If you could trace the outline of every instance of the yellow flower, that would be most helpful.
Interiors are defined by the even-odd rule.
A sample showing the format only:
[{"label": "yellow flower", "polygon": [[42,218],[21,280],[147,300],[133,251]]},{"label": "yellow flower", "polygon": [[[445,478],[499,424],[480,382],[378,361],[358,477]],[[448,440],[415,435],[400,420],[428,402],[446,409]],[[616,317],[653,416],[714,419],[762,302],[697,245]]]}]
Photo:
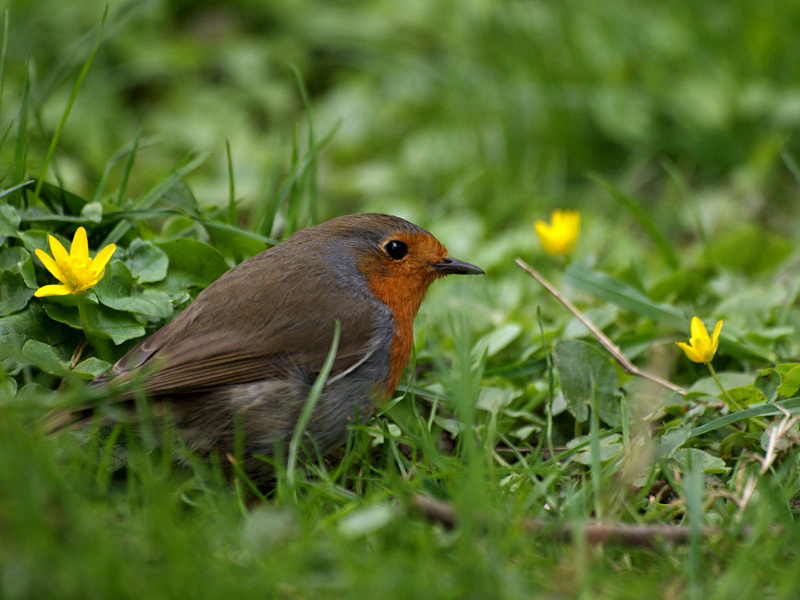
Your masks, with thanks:
[{"label": "yellow flower", "polygon": [[684,342],[675,342],[684,351],[687,357],[691,360],[698,363],[709,363],[713,358],[717,350],[719,341],[719,334],[724,321],[718,321],[711,336],[710,337],[705,326],[699,318],[695,316],[691,322],[691,338],[688,344]]},{"label": "yellow flower", "polygon": [[115,244],[110,244],[100,251],[93,260],[89,257],[87,236],[84,227],[79,227],[74,236],[69,253],[55,237],[49,235],[49,242],[53,257],[38,249],[36,251],[37,256],[48,270],[60,281],[63,285],[47,285],[40,288],[34,293],[36,297],[73,294],[79,296],[98,283],[104,274],[105,267],[116,249]]},{"label": "yellow flower", "polygon": [[580,232],[580,215],[579,211],[562,210],[556,209],[551,216],[551,225],[541,220],[535,221],[535,229],[545,252],[552,255],[565,255],[571,253],[574,248]]}]

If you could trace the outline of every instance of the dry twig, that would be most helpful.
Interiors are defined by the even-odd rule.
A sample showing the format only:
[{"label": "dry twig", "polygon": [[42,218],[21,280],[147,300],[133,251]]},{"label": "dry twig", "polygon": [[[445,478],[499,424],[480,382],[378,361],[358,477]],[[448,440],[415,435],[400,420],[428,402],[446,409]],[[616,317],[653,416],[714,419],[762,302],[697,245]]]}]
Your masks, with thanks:
[{"label": "dry twig", "polygon": [[[582,523],[554,523],[544,519],[524,519],[519,523],[525,530],[533,534],[547,534],[558,541],[571,541],[577,536],[584,537],[589,545],[598,545],[606,543],[616,543],[634,546],[654,546],[660,540],[673,543],[687,543],[690,537],[690,527],[677,525],[639,525],[620,523],[586,522]],[[412,505],[429,519],[451,530],[457,523],[455,510],[451,504],[422,495],[417,494],[412,497]],[[709,537],[719,532],[716,528],[702,527],[699,534],[704,537]]]},{"label": "dry twig", "polygon": [[684,389],[669,381],[655,375],[642,370],[632,363],[610,339],[587,317],[564,296],[548,281],[537,271],[531,267],[520,258],[516,258],[515,263],[539,283],[581,321],[620,365],[624,371],[632,375],[641,377],[682,395],[687,394]]}]

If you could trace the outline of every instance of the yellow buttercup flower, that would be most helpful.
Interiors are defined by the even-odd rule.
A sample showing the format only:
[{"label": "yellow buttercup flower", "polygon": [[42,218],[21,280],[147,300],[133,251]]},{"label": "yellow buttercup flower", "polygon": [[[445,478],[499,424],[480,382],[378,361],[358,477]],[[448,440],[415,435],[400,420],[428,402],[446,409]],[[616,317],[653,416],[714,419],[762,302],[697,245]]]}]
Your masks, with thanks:
[{"label": "yellow buttercup flower", "polygon": [[699,363],[709,363],[713,358],[717,350],[719,341],[719,334],[724,321],[718,321],[711,336],[710,337],[705,326],[699,318],[695,316],[691,322],[691,338],[689,343],[681,342],[675,342],[682,349],[690,360]]},{"label": "yellow buttercup flower", "polygon": [[36,254],[48,271],[60,281],[62,285],[47,285],[40,288],[35,292],[35,297],[40,297],[71,294],[80,296],[100,281],[104,275],[105,267],[116,249],[115,243],[108,245],[99,252],[94,259],[89,257],[87,235],[84,227],[79,227],[74,236],[69,253],[55,237],[49,235],[49,242],[53,258],[41,250],[37,249]]},{"label": "yellow buttercup flower", "polygon": [[553,211],[550,224],[538,219],[535,223],[535,229],[540,241],[541,245],[545,252],[552,255],[566,255],[573,251],[580,233],[580,213],[576,211],[558,209]]}]

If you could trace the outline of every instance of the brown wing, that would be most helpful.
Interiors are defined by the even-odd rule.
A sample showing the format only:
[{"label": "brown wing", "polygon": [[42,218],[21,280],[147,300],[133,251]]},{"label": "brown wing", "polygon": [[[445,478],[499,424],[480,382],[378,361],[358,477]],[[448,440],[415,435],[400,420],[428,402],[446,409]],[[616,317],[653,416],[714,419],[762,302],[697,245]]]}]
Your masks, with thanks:
[{"label": "brown wing", "polygon": [[[281,260],[281,255],[286,249],[284,244],[254,257],[228,272],[203,292],[174,320],[133,349],[114,366],[104,380],[112,385],[123,384],[142,375],[143,389],[154,396],[205,391],[221,385],[237,384],[278,377],[293,369],[312,374],[319,371],[331,347],[335,320],[341,322],[341,336],[332,374],[340,372],[363,360],[374,347],[376,331],[374,325],[376,308],[359,289],[358,280],[337,282],[335,288],[324,282],[331,277],[321,258],[305,261],[302,268],[291,261]],[[134,394],[130,391],[121,393],[120,400],[129,399]],[[279,273],[270,267],[271,263],[285,265]]]},{"label": "brown wing", "polygon": [[[191,350],[175,353],[173,348],[168,347],[157,353],[143,367],[117,374],[109,383],[119,385],[135,379],[141,372],[142,380],[141,387],[152,396],[196,393],[207,391],[222,385],[230,385],[277,378],[293,371],[313,375],[320,371],[330,348],[313,348],[304,353],[270,355],[243,351],[237,347],[228,352],[218,339],[187,338],[186,343],[196,344]],[[339,345],[331,373],[332,377],[366,358],[372,347],[344,347]],[[133,389],[121,393],[119,400],[130,399],[134,393]],[[150,364],[154,370],[148,374]]]}]

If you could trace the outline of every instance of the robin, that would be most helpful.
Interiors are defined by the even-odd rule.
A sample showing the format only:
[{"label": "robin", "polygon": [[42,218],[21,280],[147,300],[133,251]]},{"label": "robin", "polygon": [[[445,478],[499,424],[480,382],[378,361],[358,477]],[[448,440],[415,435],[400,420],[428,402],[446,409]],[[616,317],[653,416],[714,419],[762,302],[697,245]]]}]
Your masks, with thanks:
[{"label": "robin", "polygon": [[332,368],[306,428],[316,451],[324,456],[345,443],[349,423],[373,417],[379,403],[392,395],[410,358],[413,341],[413,322],[429,284],[449,274],[484,274],[480,267],[449,257],[446,248],[429,232],[401,218],[384,214],[354,214],[336,218],[298,232],[281,243],[237,265],[208,287],[176,318],[128,352],[97,383],[117,389],[115,400],[130,403],[138,389],[156,402],[166,402],[178,434],[189,449],[200,456],[232,454],[238,434],[244,439],[244,470],[255,480],[271,477],[272,467],[257,455],[272,456],[279,445],[284,455],[309,393],[331,348],[336,320],[340,322],[340,338]]}]

